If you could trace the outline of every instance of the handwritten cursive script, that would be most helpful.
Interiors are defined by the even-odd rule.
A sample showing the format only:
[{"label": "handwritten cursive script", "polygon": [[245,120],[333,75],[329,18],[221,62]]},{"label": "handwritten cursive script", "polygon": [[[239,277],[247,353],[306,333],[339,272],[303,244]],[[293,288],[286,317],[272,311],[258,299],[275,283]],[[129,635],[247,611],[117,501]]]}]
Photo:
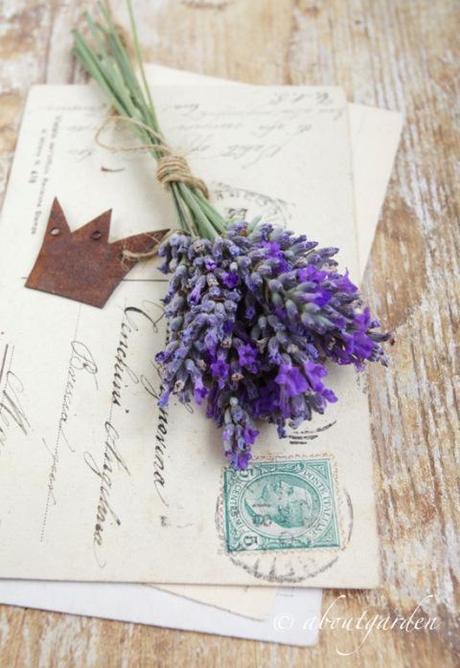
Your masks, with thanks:
[{"label": "handwritten cursive script", "polygon": [[[156,426],[154,454],[153,473],[154,487],[160,499],[165,506],[169,505],[164,498],[163,492],[166,482],[164,473],[165,465],[166,439],[168,428],[168,410],[164,407],[159,407],[159,411]],[[148,394],[154,398],[158,404],[163,387],[160,387],[158,392],[149,379],[144,374],[141,378],[141,383]]]},{"label": "handwritten cursive script", "polygon": [[78,374],[86,373],[94,378],[96,389],[98,388],[97,379],[98,368],[93,356],[88,347],[83,343],[74,339],[70,344],[70,355],[67,370],[63,396],[54,449],[52,450],[46,446],[51,456],[51,465],[48,478],[46,503],[42,523],[40,540],[43,541],[45,533],[49,511],[51,504],[56,505],[55,488],[55,484],[58,466],[60,446],[63,440],[71,452],[76,451],[68,440],[64,431],[64,427],[69,419],[72,402],[74,396]]},{"label": "handwritten cursive script", "polygon": [[142,308],[135,306],[129,306],[124,309],[114,361],[111,394],[111,405],[108,418],[105,424],[106,437],[103,450],[102,467],[98,466],[91,452],[86,452],[84,456],[86,464],[100,479],[99,493],[96,511],[96,519],[93,531],[93,549],[96,561],[102,569],[107,563],[99,552],[103,545],[107,516],[111,516],[117,527],[123,522],[111,503],[111,492],[113,488],[114,464],[130,476],[129,468],[119,449],[120,441],[120,435],[115,425],[117,420],[117,412],[124,409],[122,388],[127,387],[127,379],[137,386],[140,378],[128,364],[128,355],[130,347],[130,338],[134,333],[139,332],[142,324],[147,324],[154,332],[158,332],[157,321],[149,313],[149,306],[157,306],[146,301]]},{"label": "handwritten cursive script", "polygon": [[0,448],[6,445],[9,433],[12,428],[17,428],[25,435],[27,435],[30,424],[24,409],[21,396],[24,392],[24,386],[22,382],[12,369],[12,362],[14,349],[8,345],[5,348],[0,370],[0,388],[3,378],[5,379],[4,385],[0,392]]}]

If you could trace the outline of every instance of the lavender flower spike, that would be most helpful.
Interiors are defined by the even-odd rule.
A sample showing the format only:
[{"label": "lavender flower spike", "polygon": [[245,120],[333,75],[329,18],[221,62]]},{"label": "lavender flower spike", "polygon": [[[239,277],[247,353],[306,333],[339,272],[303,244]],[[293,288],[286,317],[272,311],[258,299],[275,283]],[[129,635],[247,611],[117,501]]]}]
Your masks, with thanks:
[{"label": "lavender flower spike", "polygon": [[276,424],[280,437],[286,436],[287,427],[296,428],[315,413],[323,413],[329,404],[338,400],[324,383],[328,361],[342,365],[353,364],[360,371],[367,361],[386,362],[381,343],[390,337],[378,330],[379,324],[362,304],[358,289],[345,274],[337,271],[336,248],[317,248],[317,244],[300,235],[263,223],[253,226],[240,222],[228,226],[225,236],[212,241],[193,238],[183,234],[174,235],[160,250],[164,260],[162,271],[173,274],[164,300],[171,338],[166,348],[155,357],[161,368],[164,385],[163,404],[173,393],[184,403],[206,401],[208,417],[222,428],[224,451],[233,467],[243,469],[249,465],[253,445],[259,433],[255,425],[258,420]]}]

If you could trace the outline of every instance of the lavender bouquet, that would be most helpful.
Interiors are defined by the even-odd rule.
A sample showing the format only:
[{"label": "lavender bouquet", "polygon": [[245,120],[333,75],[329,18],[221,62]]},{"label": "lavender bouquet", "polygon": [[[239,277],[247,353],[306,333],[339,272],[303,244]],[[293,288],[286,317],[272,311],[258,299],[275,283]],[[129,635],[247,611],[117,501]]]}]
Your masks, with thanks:
[{"label": "lavender bouquet", "polygon": [[262,421],[276,424],[279,437],[285,437],[287,427],[296,428],[315,413],[324,413],[328,404],[338,400],[325,383],[328,362],[354,366],[361,371],[366,361],[386,361],[381,345],[390,336],[379,331],[379,323],[363,305],[358,288],[336,267],[337,248],[321,248],[306,237],[263,222],[226,221],[210,203],[205,184],[192,174],[185,159],[173,153],[161,132],[142,64],[139,43],[131,6],[128,1],[136,62],[140,73],[139,79],[130,60],[127,45],[113,21],[108,5],[99,2],[97,21],[87,16],[90,41],[76,30],[74,51],[81,63],[107,94],[118,116],[130,125],[157,161],[157,177],[171,192],[180,228],[159,250],[164,262],[160,269],[171,277],[164,301],[169,333],[165,348],[155,356],[163,381],[160,403],[164,408],[173,394],[183,403],[206,404],[206,415],[221,428],[225,454],[235,468],[243,469],[248,466],[258,434],[257,424]]}]

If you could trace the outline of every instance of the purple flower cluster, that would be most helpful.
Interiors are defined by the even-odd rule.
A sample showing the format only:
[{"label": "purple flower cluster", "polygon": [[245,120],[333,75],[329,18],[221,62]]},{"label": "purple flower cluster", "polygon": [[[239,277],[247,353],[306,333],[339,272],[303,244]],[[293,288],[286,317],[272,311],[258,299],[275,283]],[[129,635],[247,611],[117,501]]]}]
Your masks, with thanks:
[{"label": "purple flower cluster", "polygon": [[225,236],[214,241],[193,238],[184,234],[176,234],[160,249],[165,261],[161,271],[173,274],[164,300],[169,328],[169,343],[156,357],[161,369],[164,387],[160,402],[164,407],[172,393],[185,403],[195,400],[199,405],[206,399],[207,413],[222,429],[225,453],[235,468],[246,468],[251,458],[251,447],[259,434],[254,424],[261,419],[276,424],[281,437],[286,436],[286,426],[297,427],[305,420],[310,420],[314,412],[323,413],[328,403],[337,401],[333,392],[325,386],[326,360],[362,369],[365,361],[385,361],[380,343],[389,336],[377,330],[379,322],[371,318],[368,308],[363,308],[357,287],[336,269],[335,248],[320,248],[307,238],[268,224],[233,223],[229,226]]}]

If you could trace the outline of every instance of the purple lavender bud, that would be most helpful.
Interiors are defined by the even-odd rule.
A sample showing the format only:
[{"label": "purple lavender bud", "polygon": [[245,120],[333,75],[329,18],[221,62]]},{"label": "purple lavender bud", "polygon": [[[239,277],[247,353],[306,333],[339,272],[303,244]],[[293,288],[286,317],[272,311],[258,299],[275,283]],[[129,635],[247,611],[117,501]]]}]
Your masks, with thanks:
[{"label": "purple lavender bud", "polygon": [[236,397],[231,397],[224,412],[224,420],[225,426],[222,433],[225,453],[229,461],[234,468],[242,469],[246,469],[252,456],[251,447],[255,441],[259,432],[254,427],[252,421],[247,413],[241,406]]},{"label": "purple lavender bud", "polygon": [[242,367],[246,367],[251,369],[256,367],[257,349],[253,345],[249,344],[242,344],[237,349],[239,359],[239,363]]},{"label": "purple lavender bud", "polygon": [[275,380],[281,387],[288,397],[292,397],[305,392],[308,388],[308,384],[306,378],[299,369],[291,365],[282,363],[279,368],[279,372],[275,379]]}]

